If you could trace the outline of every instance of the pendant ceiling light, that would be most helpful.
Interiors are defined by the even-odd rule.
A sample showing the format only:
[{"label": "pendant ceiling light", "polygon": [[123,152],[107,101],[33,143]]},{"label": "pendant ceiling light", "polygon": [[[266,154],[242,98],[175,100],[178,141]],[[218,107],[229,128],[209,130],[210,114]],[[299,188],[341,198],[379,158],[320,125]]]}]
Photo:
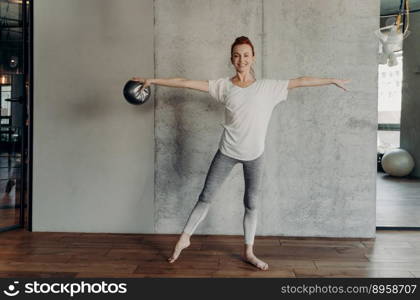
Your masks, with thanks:
[{"label": "pendant ceiling light", "polygon": [[[380,28],[374,32],[379,39],[380,43],[380,50],[378,60],[378,64],[387,64],[390,66],[394,66],[398,64],[395,53],[394,52],[402,50],[403,39],[407,38],[410,33],[408,29],[409,25],[409,0],[401,0],[400,10],[394,24]],[[401,22],[403,17],[406,16],[405,21],[407,22]]]}]

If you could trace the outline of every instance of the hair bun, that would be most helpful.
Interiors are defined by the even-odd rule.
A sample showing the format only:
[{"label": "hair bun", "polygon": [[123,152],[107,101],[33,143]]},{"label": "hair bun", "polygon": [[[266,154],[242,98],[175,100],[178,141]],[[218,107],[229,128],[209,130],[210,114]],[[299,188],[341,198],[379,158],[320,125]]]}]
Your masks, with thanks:
[{"label": "hair bun", "polygon": [[236,45],[247,44],[252,48],[252,54],[255,55],[254,48],[253,44],[252,43],[248,37],[244,36],[239,36],[241,37],[237,37],[231,47],[231,56],[233,52],[233,49]]}]

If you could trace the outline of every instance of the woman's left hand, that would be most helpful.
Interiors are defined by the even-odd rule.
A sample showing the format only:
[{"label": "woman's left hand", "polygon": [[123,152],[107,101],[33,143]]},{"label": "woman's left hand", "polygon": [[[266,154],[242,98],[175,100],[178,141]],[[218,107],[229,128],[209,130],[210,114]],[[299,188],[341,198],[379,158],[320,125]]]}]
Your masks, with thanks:
[{"label": "woman's left hand", "polygon": [[345,88],[345,84],[350,82],[352,80],[344,80],[338,79],[334,79],[333,84],[334,84],[338,87],[344,89],[342,90],[348,91],[346,87]]}]

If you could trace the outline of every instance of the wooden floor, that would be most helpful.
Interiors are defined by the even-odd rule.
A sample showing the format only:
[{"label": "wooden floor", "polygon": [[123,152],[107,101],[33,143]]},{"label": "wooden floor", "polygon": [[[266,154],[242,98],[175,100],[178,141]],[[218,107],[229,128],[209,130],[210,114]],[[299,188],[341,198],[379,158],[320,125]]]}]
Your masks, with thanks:
[{"label": "wooden floor", "polygon": [[259,271],[242,261],[240,257],[243,247],[243,236],[229,236],[197,235],[192,237],[192,245],[184,251],[179,260],[174,265],[165,262],[178,236],[174,235],[56,233],[30,232],[21,229],[0,233],[0,277],[115,277],[119,278],[146,277],[395,277],[420,277],[420,231],[378,231],[375,239],[302,238],[256,237],[256,254],[269,263],[270,271]]},{"label": "wooden floor", "polygon": [[376,210],[376,225],[382,227],[420,227],[420,179],[416,178],[402,177],[404,178],[393,177],[384,173],[378,172],[376,189],[377,193]]}]

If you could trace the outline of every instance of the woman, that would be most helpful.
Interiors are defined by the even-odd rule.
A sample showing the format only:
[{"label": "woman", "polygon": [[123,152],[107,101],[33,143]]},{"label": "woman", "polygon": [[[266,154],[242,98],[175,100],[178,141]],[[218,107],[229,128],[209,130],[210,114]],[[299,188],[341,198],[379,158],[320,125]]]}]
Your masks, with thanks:
[{"label": "woman", "polygon": [[219,149],[214,157],[208,172],[203,189],[178,241],[173,250],[172,256],[167,259],[171,263],[175,262],[182,250],[190,245],[190,238],[200,222],[205,218],[214,195],[229,174],[235,164],[242,163],[244,172],[245,186],[244,202],[245,210],[243,224],[245,240],[244,259],[261,270],[268,270],[268,264],[256,257],[253,251],[254,238],[256,230],[259,196],[263,171],[265,137],[272,111],[279,102],[286,100],[289,90],[299,87],[319,86],[333,84],[345,90],[345,84],[348,80],[306,77],[287,80],[276,80],[264,79],[256,80],[252,66],[256,59],[253,45],[247,37],[241,36],[236,39],[231,47],[231,62],[236,70],[236,75],[231,78],[227,77],[214,80],[190,80],[182,78],[172,78],[150,79],[135,77],[131,80],[142,82],[144,88],[153,84],[174,87],[188,88],[208,92],[218,102],[222,103],[226,109],[224,129],[219,145]]}]

